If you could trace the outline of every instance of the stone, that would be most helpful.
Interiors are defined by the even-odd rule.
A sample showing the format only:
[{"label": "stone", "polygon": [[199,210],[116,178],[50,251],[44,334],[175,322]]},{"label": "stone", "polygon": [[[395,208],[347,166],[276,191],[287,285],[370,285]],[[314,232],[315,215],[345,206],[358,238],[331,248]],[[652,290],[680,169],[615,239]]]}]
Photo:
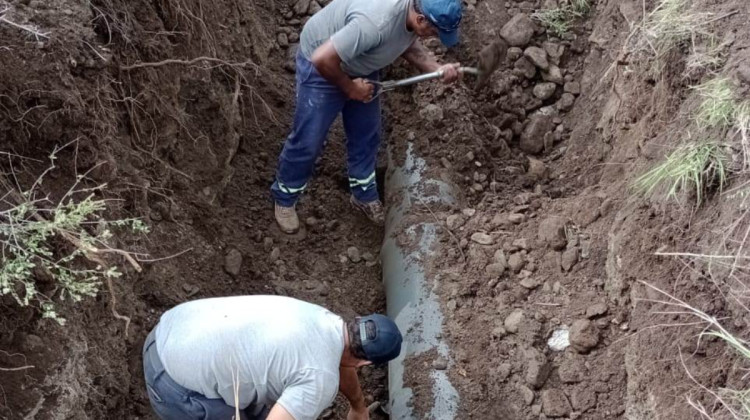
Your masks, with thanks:
[{"label": "stone", "polygon": [[295,15],[300,16],[306,15],[310,7],[311,0],[298,0],[294,5],[293,7]]},{"label": "stone", "polygon": [[360,262],[362,259],[360,252],[357,247],[351,246],[349,247],[348,247],[346,252],[348,258],[351,262],[356,263]]},{"label": "stone", "polygon": [[547,173],[548,173],[546,165],[541,160],[529,157],[528,156],[529,167],[527,173],[530,177],[538,181],[543,180],[547,178]]},{"label": "stone", "polygon": [[538,239],[543,243],[558,251],[564,249],[567,243],[565,229],[568,222],[568,219],[558,216],[550,216],[542,221],[539,225],[538,232]]},{"label": "stone", "polygon": [[485,266],[485,272],[492,278],[497,278],[501,276],[505,271],[507,269],[507,265],[503,263],[493,263]]},{"label": "stone", "polygon": [[599,332],[594,323],[587,319],[581,319],[574,322],[571,327],[569,336],[571,345],[571,347],[579,353],[583,354],[588,352],[593,348],[597,346],[599,342]]},{"label": "stone", "polygon": [[443,120],[444,116],[443,109],[439,106],[435,104],[429,104],[422,108],[419,112],[421,117],[428,122],[432,123],[436,123]]},{"label": "stone", "polygon": [[518,273],[524,266],[526,262],[520,253],[515,253],[509,256],[508,262],[508,266],[514,273]]},{"label": "stone", "polygon": [[276,247],[274,247],[271,252],[269,256],[269,260],[271,263],[275,263],[280,257],[280,248]]},{"label": "stone", "polygon": [[559,366],[557,372],[560,379],[563,383],[577,383],[582,381],[586,376],[586,369],[580,355],[579,356],[574,353],[567,353]]},{"label": "stone", "polygon": [[562,72],[558,66],[554,65],[550,65],[547,71],[542,71],[542,76],[543,80],[554,83],[558,85],[564,85],[564,80]]},{"label": "stone", "polygon": [[225,255],[224,268],[227,273],[235,277],[239,275],[243,257],[239,250],[233,248]]},{"label": "stone", "polygon": [[562,255],[561,260],[561,266],[563,270],[567,272],[571,270],[574,265],[578,262],[579,256],[579,252],[577,247],[573,247],[565,250]]},{"label": "stone", "polygon": [[553,130],[553,119],[550,115],[536,114],[531,117],[528,124],[521,135],[519,146],[523,152],[531,154],[539,154],[544,148],[544,137],[546,133]]},{"label": "stone", "polygon": [[576,82],[566,82],[564,85],[564,92],[572,94],[576,96],[580,94],[580,83]]},{"label": "stone", "polygon": [[527,238],[520,238],[518,239],[517,239],[512,242],[512,246],[516,247],[519,249],[528,250],[531,248],[529,244],[529,242]]},{"label": "stone", "polygon": [[597,399],[594,391],[587,387],[576,387],[571,394],[570,401],[573,409],[580,412],[584,412],[596,406]]},{"label": "stone", "polygon": [[519,224],[526,220],[526,216],[522,214],[517,213],[513,213],[508,215],[508,221],[514,224]]},{"label": "stone", "polygon": [[522,397],[522,398],[527,405],[531,405],[533,403],[535,396],[534,392],[528,387],[522,384],[518,386],[518,390]]},{"label": "stone", "polygon": [[310,5],[307,13],[311,16],[313,15],[322,9],[321,5],[317,2],[317,1],[313,0],[310,3]]},{"label": "stone", "polygon": [[496,250],[493,256],[493,261],[494,259],[495,263],[501,264],[507,267],[507,260],[504,251],[501,249],[497,249],[499,250]]},{"label": "stone", "polygon": [[608,308],[606,303],[596,303],[589,306],[586,310],[586,317],[590,319],[600,316],[604,315],[608,312]]},{"label": "stone", "polygon": [[556,104],[557,109],[561,111],[566,112],[572,109],[575,103],[575,96],[570,93],[564,93]]},{"label": "stone", "polygon": [[442,357],[439,357],[433,361],[432,364],[433,369],[438,370],[446,370],[448,366],[448,363],[446,359]]},{"label": "stone", "polygon": [[299,41],[299,34],[295,32],[291,32],[293,33],[288,34],[288,40],[290,43],[291,44],[297,44]]},{"label": "stone", "polygon": [[506,55],[507,59],[511,62],[514,62],[523,56],[523,51],[521,48],[515,47],[510,47],[507,51]]},{"label": "stone", "polygon": [[476,213],[476,209],[472,208],[466,208],[462,209],[462,214],[467,217],[473,217]]},{"label": "stone", "polygon": [[544,41],[542,46],[547,54],[549,61],[553,64],[559,66],[562,56],[564,52],[564,46],[550,41]]},{"label": "stone", "polygon": [[507,332],[512,333],[518,333],[519,326],[524,319],[524,312],[519,309],[515,309],[511,314],[507,316],[504,322],[504,327]]},{"label": "stone", "polygon": [[530,60],[535,66],[543,70],[548,70],[550,65],[547,57],[547,53],[541,48],[532,46],[525,49],[524,52],[524,56]]},{"label": "stone", "polygon": [[544,355],[544,354],[533,348],[529,347],[522,350],[525,361],[526,367],[525,379],[527,384],[534,389],[538,389],[542,387],[548,378],[551,371],[551,366]]},{"label": "stone", "polygon": [[535,32],[535,24],[528,15],[521,13],[517,14],[500,29],[500,36],[507,42],[510,47],[525,47],[529,43]]},{"label": "stone", "polygon": [[369,252],[364,252],[361,257],[366,262],[374,262],[377,260],[376,256]]},{"label": "stone", "polygon": [[481,245],[490,245],[494,243],[492,236],[483,232],[475,232],[471,237],[472,241]]},{"label": "stone", "polygon": [[520,283],[520,285],[526,289],[531,290],[535,289],[541,285],[541,281],[537,278],[528,277],[523,279]]},{"label": "stone", "polygon": [[501,382],[506,380],[510,376],[512,369],[511,364],[507,363],[503,363],[494,368],[491,371],[491,373],[497,381]]},{"label": "stone", "polygon": [[312,216],[306,218],[305,223],[308,227],[313,227],[319,224],[319,220]]},{"label": "stone", "polygon": [[544,101],[552,97],[554,94],[557,87],[554,83],[548,82],[543,83],[539,83],[533,88],[533,92],[534,96]]},{"label": "stone", "polygon": [[514,67],[516,74],[524,77],[527,79],[533,79],[536,74],[536,67],[529,60],[524,57],[522,57],[514,62]]},{"label": "stone", "polygon": [[740,81],[746,84],[750,84],[750,64],[748,63],[743,63],[738,67],[737,72],[737,76]]},{"label": "stone", "polygon": [[448,229],[453,230],[461,227],[465,223],[463,218],[459,215],[449,215],[446,219],[446,224],[448,228]]},{"label": "stone", "polygon": [[599,212],[600,216],[604,217],[605,216],[612,210],[614,204],[614,200],[611,198],[606,198],[601,204],[599,208]]},{"label": "stone", "polygon": [[286,34],[282,32],[282,33],[277,34],[277,42],[279,46],[283,48],[287,48],[289,46],[289,42],[287,34]]},{"label": "stone", "polygon": [[558,389],[543,390],[541,397],[542,411],[547,417],[561,417],[568,416],[572,410],[570,403],[562,390]]}]

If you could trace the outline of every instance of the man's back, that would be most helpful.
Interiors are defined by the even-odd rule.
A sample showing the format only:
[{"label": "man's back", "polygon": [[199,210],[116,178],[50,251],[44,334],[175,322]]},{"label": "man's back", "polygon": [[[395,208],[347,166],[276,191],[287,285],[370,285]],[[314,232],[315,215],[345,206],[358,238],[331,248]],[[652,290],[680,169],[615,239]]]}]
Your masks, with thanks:
[{"label": "man's back", "polygon": [[304,27],[300,40],[300,48],[303,55],[309,60],[316,48],[331,38],[335,48],[342,61],[342,67],[350,76],[365,76],[390,64],[404,52],[416,39],[416,35],[406,29],[406,19],[412,0],[334,0],[313,16]]},{"label": "man's back", "polygon": [[[251,405],[261,408],[278,400],[296,419],[315,418],[334,398],[337,392],[339,377],[338,369],[344,346],[344,324],[340,317],[316,305],[285,297],[271,296],[239,296],[233,297],[205,299],[184,303],[165,313],[156,329],[156,344],[160,358],[167,372],[178,384],[211,398],[223,398],[227,404],[244,408]],[[234,402],[233,375],[239,378],[239,401]]]}]

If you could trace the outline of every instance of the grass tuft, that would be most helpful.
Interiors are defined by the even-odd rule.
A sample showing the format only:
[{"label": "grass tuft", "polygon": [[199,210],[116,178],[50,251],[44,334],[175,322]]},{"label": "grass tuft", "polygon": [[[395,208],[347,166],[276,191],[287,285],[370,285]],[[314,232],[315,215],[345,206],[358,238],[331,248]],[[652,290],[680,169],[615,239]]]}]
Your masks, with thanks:
[{"label": "grass tuft", "polygon": [[550,31],[556,36],[561,37],[570,31],[573,24],[574,20],[583,17],[588,14],[591,8],[589,0],[571,0],[570,2],[553,9],[540,10],[531,15]]},{"label": "grass tuft", "polygon": [[730,79],[723,77],[717,77],[706,82],[694,88],[702,99],[695,117],[698,124],[702,128],[725,127],[733,125],[736,108],[736,103],[732,85]]},{"label": "grass tuft", "polygon": [[636,191],[646,196],[654,196],[658,191],[666,189],[666,197],[677,200],[680,193],[696,192],[696,205],[700,206],[709,187],[718,184],[719,190],[723,189],[727,178],[728,156],[718,144],[711,142],[689,144],[678,148],[667,157],[665,161],[656,166],[636,179],[633,186]]}]

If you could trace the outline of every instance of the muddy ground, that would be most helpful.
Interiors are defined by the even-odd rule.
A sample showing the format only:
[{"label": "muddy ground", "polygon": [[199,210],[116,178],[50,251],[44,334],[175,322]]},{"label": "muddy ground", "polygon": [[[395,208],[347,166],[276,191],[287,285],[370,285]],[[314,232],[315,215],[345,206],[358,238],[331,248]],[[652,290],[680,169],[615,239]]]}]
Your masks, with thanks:
[{"label": "muddy ground", "polygon": [[[39,27],[40,36],[0,22],[0,149],[4,174],[27,186],[46,168],[45,158],[54,147],[72,142],[61,154],[43,192],[59,197],[76,176],[98,165],[87,177],[89,185],[106,182],[113,217],[143,217],[152,230],[147,236],[121,235],[113,245],[140,253],[141,273],[114,257],[126,274],[113,285],[118,312],[131,318],[130,328],[110,314],[111,291],[79,304],[62,303],[65,328],[41,317],[36,309],[20,310],[8,296],[0,298],[0,368],[34,367],[15,371],[0,371],[0,418],[48,419],[151,418],[141,376],[140,345],[161,312],[182,301],[201,297],[256,293],[284,294],[318,302],[345,316],[385,310],[378,257],[382,233],[348,209],[342,133],[338,126],[332,133],[314,182],[298,208],[306,226],[299,235],[285,236],[274,226],[268,190],[294,105],[291,51],[306,18],[322,4],[312,1],[218,1],[208,5],[196,0],[49,2],[32,0],[8,2],[7,19]],[[690,319],[654,313],[660,307],[641,300],[662,298],[640,282],[656,285],[718,317],[731,317],[733,331],[746,338],[748,325],[738,305],[724,302],[721,268],[652,254],[659,249],[699,252],[738,248],[724,228],[739,216],[733,203],[711,204],[694,211],[632,197],[628,182],[681,140],[676,136],[691,105],[688,88],[704,75],[684,73],[684,54],[674,56],[662,77],[652,77],[637,55],[626,54],[633,26],[655,2],[599,0],[563,40],[549,35],[535,22],[518,21],[512,35],[529,34],[519,47],[537,46],[560,74],[544,74],[515,49],[484,91],[476,93],[466,83],[450,88],[431,83],[387,95],[385,118],[387,143],[397,154],[412,140],[435,174],[457,186],[462,195],[456,209],[436,209],[460,243],[445,233],[439,250],[444,256],[428,272],[446,279],[440,290],[453,359],[450,374],[461,396],[460,418],[523,419],[553,417],[599,419],[701,418],[684,397],[690,395],[722,418],[719,405],[695,384],[746,389],[745,364],[718,341],[696,340],[696,326],[674,327]],[[460,48],[447,53],[434,42],[427,42],[442,59],[472,64],[477,51],[512,19],[555,3],[537,1],[469,0]],[[720,38],[732,36],[724,71],[729,75],[748,58],[747,5],[740,1],[704,1],[694,3],[719,15],[739,11],[713,25]],[[385,370],[364,368],[366,395],[372,401],[387,402]],[[562,352],[550,351],[545,342],[561,326],[569,327],[577,345]],[[345,404],[340,400],[324,417],[345,418]],[[397,77],[414,73],[399,62],[386,74]],[[425,356],[408,364],[418,370],[432,366]],[[429,398],[415,402],[419,413],[429,408]],[[54,294],[54,286],[41,280],[39,289]]]}]

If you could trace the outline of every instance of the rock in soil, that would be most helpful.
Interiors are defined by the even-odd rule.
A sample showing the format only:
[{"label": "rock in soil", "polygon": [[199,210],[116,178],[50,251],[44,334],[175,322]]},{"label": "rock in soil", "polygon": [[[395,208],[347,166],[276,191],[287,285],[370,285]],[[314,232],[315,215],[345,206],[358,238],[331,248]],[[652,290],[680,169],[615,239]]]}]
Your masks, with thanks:
[{"label": "rock in soil", "polygon": [[568,223],[568,219],[558,216],[551,216],[542,221],[539,225],[538,232],[538,238],[543,243],[558,251],[564,249],[567,244],[565,231],[565,227]]},{"label": "rock in soil", "polygon": [[501,276],[505,271],[507,267],[505,263],[495,263],[485,266],[485,272],[492,278],[497,278]]},{"label": "rock in soil", "polygon": [[533,403],[535,396],[533,390],[522,384],[518,386],[519,393],[521,394],[522,398],[527,405],[531,405]]},{"label": "rock in soil", "polygon": [[446,224],[448,228],[448,229],[453,230],[461,227],[465,223],[463,218],[459,215],[449,215],[446,219]]},{"label": "rock in soil", "polygon": [[472,241],[481,245],[490,245],[494,242],[492,236],[483,232],[475,232],[471,237]]},{"label": "rock in soil", "polygon": [[321,5],[316,1],[314,0],[310,2],[310,5],[307,13],[311,16],[313,15],[322,9]]},{"label": "rock in soil", "polygon": [[519,224],[525,221],[526,220],[526,216],[522,214],[518,213],[513,213],[508,215],[508,221],[514,224]]},{"label": "rock in soil", "polygon": [[547,71],[542,71],[542,76],[543,80],[554,83],[558,85],[564,85],[564,80],[562,72],[558,66],[554,65],[550,65]]},{"label": "rock in soil", "polygon": [[533,115],[528,124],[522,133],[519,145],[522,151],[531,154],[537,154],[544,149],[544,137],[546,133],[552,131],[554,127],[553,121],[553,117],[548,115]]},{"label": "rock in soil", "polygon": [[353,246],[347,248],[347,256],[351,262],[356,263],[360,262],[362,258],[359,249]]},{"label": "rock in soil", "polygon": [[523,257],[520,253],[514,253],[509,257],[508,261],[508,265],[511,270],[515,273],[517,273],[524,267],[526,262]]},{"label": "rock in soil", "polygon": [[566,112],[572,109],[575,103],[575,96],[570,93],[564,93],[556,104],[557,109],[561,111]]},{"label": "rock in soil", "polygon": [[535,278],[527,277],[520,282],[520,285],[526,289],[532,290],[540,286],[542,281],[537,278]]},{"label": "rock in soil", "polygon": [[579,256],[579,252],[577,247],[573,247],[565,250],[562,255],[561,260],[561,265],[562,269],[566,272],[570,271],[574,265],[578,262]]},{"label": "rock in soil", "polygon": [[280,248],[276,247],[274,247],[271,252],[269,256],[269,260],[271,263],[275,263],[280,257]]},{"label": "rock in soil", "polygon": [[570,338],[571,347],[579,353],[587,353],[599,344],[599,332],[594,323],[587,319],[581,319],[574,322],[571,326],[569,340]]},{"label": "rock in soil", "polygon": [[549,63],[546,52],[541,48],[532,46],[527,48],[524,52],[524,56],[528,58],[535,66],[543,70],[549,70]]},{"label": "rock in soil", "polygon": [[541,400],[542,404],[542,410],[545,415],[549,417],[561,417],[568,416],[571,412],[571,405],[562,390],[558,389],[550,389],[542,392]]},{"label": "rock in soil", "polygon": [[299,0],[295,3],[294,7],[294,11],[297,16],[301,16],[307,14],[308,11],[310,7],[311,0]]},{"label": "rock in soil", "polygon": [[507,267],[507,260],[504,251],[501,249],[497,249],[499,250],[496,250],[493,256],[493,260],[497,263]]},{"label": "rock in soil", "polygon": [[517,74],[522,76],[528,79],[532,79],[536,74],[536,67],[529,60],[524,57],[522,57],[515,61],[514,66],[515,71],[516,70]]},{"label": "rock in soil", "polygon": [[582,381],[587,375],[585,366],[581,356],[574,353],[567,352],[564,357],[558,368],[558,376],[563,383],[577,383]]},{"label": "rock in soil", "polygon": [[507,316],[504,322],[504,326],[506,331],[510,333],[518,333],[519,326],[524,319],[524,312],[519,309],[515,309],[511,314]]},{"label": "rock in soil", "polygon": [[540,160],[534,158],[528,157],[529,166],[527,174],[532,178],[538,181],[543,180],[547,178],[547,168],[545,164]]},{"label": "rock in soil", "polygon": [[507,58],[510,62],[514,62],[523,56],[523,50],[520,48],[516,47],[512,47],[508,49],[507,54]]},{"label": "rock in soil", "polygon": [[434,124],[443,120],[444,116],[443,109],[439,106],[435,104],[429,104],[422,108],[419,112],[420,116],[426,121]]},{"label": "rock in soil", "polygon": [[433,369],[438,370],[446,370],[448,366],[448,363],[446,359],[442,357],[439,357],[432,362],[432,365]]},{"label": "rock in soil", "polygon": [[242,255],[239,250],[233,248],[227,253],[225,257],[224,268],[227,273],[235,277],[239,275],[242,262]]},{"label": "rock in soil", "polygon": [[529,43],[535,32],[535,24],[526,14],[520,13],[516,15],[501,28],[500,35],[511,47],[525,47]]},{"label": "rock in soil", "polygon": [[551,98],[554,94],[557,87],[554,83],[548,82],[543,82],[545,83],[540,83],[536,85],[533,89],[533,94],[538,98],[543,101]]},{"label": "rock in soil", "polygon": [[576,96],[580,94],[580,83],[576,82],[566,82],[564,86],[564,92],[569,93],[576,95]]},{"label": "rock in soil", "polygon": [[586,309],[586,317],[590,319],[600,316],[605,315],[608,310],[607,303],[597,303],[590,306]]},{"label": "rock in soil", "polygon": [[544,355],[536,349],[530,347],[523,350],[523,354],[526,365],[526,372],[525,379],[528,385],[535,389],[538,389],[542,387],[546,381],[551,371],[551,366]]}]

